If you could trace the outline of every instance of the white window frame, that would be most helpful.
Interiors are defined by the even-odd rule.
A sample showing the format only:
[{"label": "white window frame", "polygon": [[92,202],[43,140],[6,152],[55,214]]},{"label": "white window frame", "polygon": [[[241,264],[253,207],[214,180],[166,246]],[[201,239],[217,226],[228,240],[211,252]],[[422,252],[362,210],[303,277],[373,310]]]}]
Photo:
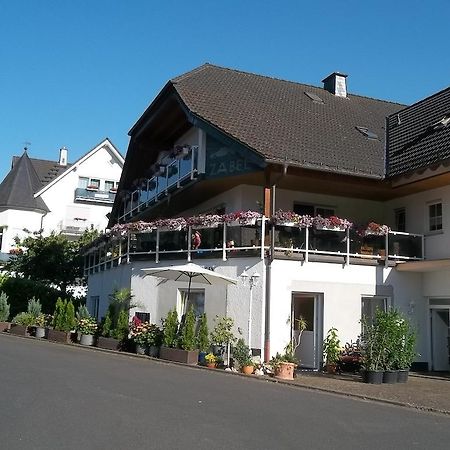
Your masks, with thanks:
[{"label": "white window frame", "polygon": [[[186,288],[179,288],[177,298],[177,313],[180,319],[187,311],[186,304],[187,299],[187,295],[188,289]],[[205,310],[205,289],[190,289],[190,296],[192,299],[192,295],[203,294],[203,313]],[[196,315],[198,318],[202,312]]]},{"label": "white window frame", "polygon": [[[427,203],[427,230],[429,234],[434,234],[442,233],[443,229],[443,205],[442,200],[436,200]],[[437,206],[440,205],[440,215],[436,215],[432,216],[431,213],[431,208]],[[432,221],[434,222],[432,225]]]},{"label": "white window frame", "polygon": [[[361,298],[361,320],[364,316],[364,299],[366,299],[371,302],[375,300],[383,300],[383,311],[386,312],[393,307],[393,305],[392,298],[387,296],[373,295],[374,296],[368,295],[362,295]],[[372,312],[371,316],[369,317],[368,318],[368,324],[372,323],[375,316],[375,309],[371,308]],[[361,330],[363,333],[362,326],[362,322],[361,325]]]}]

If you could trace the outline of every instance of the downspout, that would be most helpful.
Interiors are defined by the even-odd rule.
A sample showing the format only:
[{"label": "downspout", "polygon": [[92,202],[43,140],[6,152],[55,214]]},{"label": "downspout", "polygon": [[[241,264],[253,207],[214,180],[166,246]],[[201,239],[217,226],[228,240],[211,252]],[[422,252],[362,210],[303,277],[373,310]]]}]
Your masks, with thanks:
[{"label": "downspout", "polygon": [[40,237],[42,237],[43,227],[43,221],[45,217],[47,214],[47,212],[44,212],[41,217],[40,224],[40,228],[39,233]]},{"label": "downspout", "polygon": [[[271,300],[271,265],[273,260],[275,240],[274,230],[274,226],[272,223],[270,233],[270,247],[266,265],[265,288],[265,328],[264,333],[265,337],[264,348],[264,361],[267,362],[270,360],[270,322]],[[284,164],[282,173],[279,176],[273,183],[269,183],[271,190],[271,213],[275,213],[276,203],[275,199],[276,195],[276,186],[283,177],[286,176],[288,168],[288,164]]]}]

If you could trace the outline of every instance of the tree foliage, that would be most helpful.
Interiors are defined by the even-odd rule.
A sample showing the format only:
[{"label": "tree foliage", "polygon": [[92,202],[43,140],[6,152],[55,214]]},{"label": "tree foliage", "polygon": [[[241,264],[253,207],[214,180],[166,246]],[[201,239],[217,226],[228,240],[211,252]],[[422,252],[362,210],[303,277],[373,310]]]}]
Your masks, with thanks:
[{"label": "tree foliage", "polygon": [[83,270],[84,260],[81,249],[96,237],[99,233],[95,230],[85,231],[78,241],[69,241],[65,236],[53,232],[48,236],[42,236],[41,234],[31,235],[22,240],[16,240],[17,245],[26,249],[24,252],[14,255],[6,265],[6,270],[11,274],[49,285],[53,285],[60,289],[63,296],[67,296],[67,288],[70,286],[84,284]]}]

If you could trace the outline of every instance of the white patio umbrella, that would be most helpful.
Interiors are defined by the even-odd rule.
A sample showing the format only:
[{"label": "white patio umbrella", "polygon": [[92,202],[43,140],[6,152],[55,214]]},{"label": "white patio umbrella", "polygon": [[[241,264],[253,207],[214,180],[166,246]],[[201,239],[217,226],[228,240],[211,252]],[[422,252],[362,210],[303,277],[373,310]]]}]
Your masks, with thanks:
[{"label": "white patio umbrella", "polygon": [[188,291],[187,295],[189,299],[189,296],[192,282],[211,285],[222,285],[237,284],[237,280],[228,277],[208,269],[206,269],[194,263],[188,263],[183,265],[174,265],[162,267],[145,268],[141,270],[147,275],[168,279],[168,280],[188,282]]}]

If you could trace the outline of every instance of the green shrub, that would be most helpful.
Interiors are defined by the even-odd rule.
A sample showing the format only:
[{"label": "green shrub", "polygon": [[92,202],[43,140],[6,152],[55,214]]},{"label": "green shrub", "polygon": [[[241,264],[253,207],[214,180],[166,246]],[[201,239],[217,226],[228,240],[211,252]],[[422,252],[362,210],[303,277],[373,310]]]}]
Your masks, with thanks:
[{"label": "green shrub", "polygon": [[7,321],[10,315],[10,306],[8,303],[8,296],[5,292],[1,292],[0,295],[0,321],[3,322]]},{"label": "green shrub", "polygon": [[35,318],[40,315],[42,311],[42,307],[39,299],[34,298],[33,296],[28,302],[27,308],[27,312]]},{"label": "green shrub", "polygon": [[179,342],[182,349],[190,351],[195,350],[196,346],[196,342],[195,329],[196,320],[194,310],[192,304],[185,316],[184,321],[181,326],[180,333],[180,340]]},{"label": "green shrub", "polygon": [[244,340],[242,338],[238,340],[236,345],[233,349],[232,356],[233,354],[233,359],[237,361],[240,367],[248,366],[253,365],[253,363],[250,355],[250,351],[249,347],[245,344]]},{"label": "green shrub", "polygon": [[178,316],[176,310],[170,310],[167,315],[166,319],[163,320],[163,345],[167,347],[173,347],[171,348],[177,347],[177,336],[179,323],[178,322]]},{"label": "green shrub", "polygon": [[66,304],[65,312],[64,316],[65,320],[64,325],[64,331],[68,332],[76,328],[75,309],[72,300],[69,300]]},{"label": "green shrub", "polygon": [[21,312],[14,317],[12,323],[24,326],[29,326],[34,325],[35,317],[29,313],[27,312]]},{"label": "green shrub", "polygon": [[118,315],[117,324],[113,332],[113,337],[119,340],[123,341],[128,337],[129,327],[129,315],[128,310],[121,310]]},{"label": "green shrub", "polygon": [[53,320],[52,325],[55,330],[63,331],[62,330],[64,321],[64,317],[65,305],[62,299],[59,297],[56,302],[55,309],[53,315]]},{"label": "green shrub", "polygon": [[209,333],[208,328],[207,322],[207,318],[205,313],[204,313],[200,316],[199,323],[199,324],[197,336],[197,348],[202,352],[208,352],[210,347]]},{"label": "green shrub", "polygon": [[106,315],[103,321],[102,326],[102,335],[105,337],[111,337],[113,329],[113,325],[114,309],[113,305],[110,304]]},{"label": "green shrub", "polygon": [[10,316],[14,316],[23,311],[27,311],[28,300],[33,297],[39,298],[42,306],[42,312],[48,314],[52,314],[55,308],[57,298],[61,296],[61,292],[42,283],[24,278],[8,277],[2,277],[0,280],[0,289],[8,295],[10,308]]},{"label": "green shrub", "polygon": [[210,335],[212,344],[214,345],[223,346],[227,345],[228,343],[232,344],[237,340],[232,331],[234,323],[233,319],[229,317],[222,317],[216,316],[214,320],[215,326],[213,330]]},{"label": "green shrub", "polygon": [[77,322],[78,322],[82,319],[87,319],[91,317],[88,309],[84,304],[80,304],[77,310],[76,317]]}]

